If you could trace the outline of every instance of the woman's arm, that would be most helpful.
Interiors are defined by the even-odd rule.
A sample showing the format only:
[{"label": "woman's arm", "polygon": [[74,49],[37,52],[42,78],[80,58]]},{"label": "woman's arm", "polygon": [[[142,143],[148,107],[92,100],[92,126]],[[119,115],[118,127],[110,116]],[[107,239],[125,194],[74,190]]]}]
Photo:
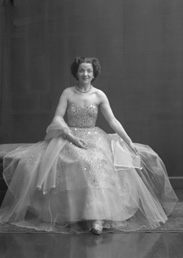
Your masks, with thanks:
[{"label": "woman's arm", "polygon": [[132,150],[136,152],[136,150],[132,142],[132,141],[121,124],[115,117],[109,103],[107,96],[101,91],[99,91],[99,99],[100,106],[99,104],[102,113],[112,129],[127,143]]},{"label": "woman's arm", "polygon": [[[58,136],[60,135],[65,138],[67,139],[77,146],[82,148],[86,148],[86,146],[85,142],[81,139],[73,135],[72,132],[67,124],[64,119],[64,116],[66,112],[68,103],[69,96],[71,93],[69,88],[64,90],[59,100],[58,106],[57,106],[55,114],[51,124],[48,126],[47,131],[48,137],[46,138],[49,138],[49,132],[51,137],[52,135],[52,131],[57,131],[56,135]],[[54,136],[54,133],[53,134]]]},{"label": "woman's arm", "polygon": [[58,106],[57,106],[55,114],[53,119],[51,123],[48,127],[46,131],[47,133],[47,138],[52,138],[52,135],[57,135],[57,136],[61,134],[62,132],[63,134],[67,132],[67,131],[69,132],[70,130],[67,124],[64,119],[64,116],[67,108],[68,96],[68,89],[64,90],[59,100]]},{"label": "woman's arm", "polygon": [[57,105],[56,111],[54,117],[52,121],[52,123],[56,123],[60,124],[61,128],[64,128],[69,129],[68,125],[67,124],[64,119],[64,115],[65,115],[67,109],[68,101],[69,96],[68,89],[65,89],[62,94],[59,100],[58,107]]}]

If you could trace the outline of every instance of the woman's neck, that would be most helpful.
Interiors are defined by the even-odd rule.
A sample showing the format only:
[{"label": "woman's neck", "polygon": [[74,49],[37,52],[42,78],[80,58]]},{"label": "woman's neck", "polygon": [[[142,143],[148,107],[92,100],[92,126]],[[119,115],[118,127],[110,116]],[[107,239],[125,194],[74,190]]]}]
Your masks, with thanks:
[{"label": "woman's neck", "polygon": [[91,84],[78,84],[76,87],[77,91],[84,93],[87,93],[91,90],[92,86]]},{"label": "woman's neck", "polygon": [[77,84],[79,88],[83,89],[87,89],[91,87],[91,84],[89,83],[80,83],[80,82]]}]

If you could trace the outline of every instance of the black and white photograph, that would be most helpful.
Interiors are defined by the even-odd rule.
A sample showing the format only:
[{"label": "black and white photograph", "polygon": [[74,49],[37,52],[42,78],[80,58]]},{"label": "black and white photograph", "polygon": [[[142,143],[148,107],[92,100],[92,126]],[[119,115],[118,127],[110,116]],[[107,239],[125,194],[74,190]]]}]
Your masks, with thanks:
[{"label": "black and white photograph", "polygon": [[0,258],[183,258],[183,253],[183,23],[183,0],[0,0]]}]

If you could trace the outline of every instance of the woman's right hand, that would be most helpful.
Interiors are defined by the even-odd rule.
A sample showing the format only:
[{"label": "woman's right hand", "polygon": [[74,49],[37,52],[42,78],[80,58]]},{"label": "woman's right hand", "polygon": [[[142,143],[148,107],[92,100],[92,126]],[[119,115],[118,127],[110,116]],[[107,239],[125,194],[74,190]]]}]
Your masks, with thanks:
[{"label": "woman's right hand", "polygon": [[72,142],[74,144],[78,147],[82,148],[87,149],[87,145],[85,141],[80,138],[76,137],[75,136]]}]

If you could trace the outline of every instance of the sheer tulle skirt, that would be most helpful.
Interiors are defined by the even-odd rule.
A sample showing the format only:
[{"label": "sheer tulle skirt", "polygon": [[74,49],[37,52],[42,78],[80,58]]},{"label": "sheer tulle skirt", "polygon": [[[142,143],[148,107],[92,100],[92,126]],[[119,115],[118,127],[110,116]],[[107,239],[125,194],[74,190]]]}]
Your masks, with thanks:
[{"label": "sheer tulle skirt", "polygon": [[177,201],[177,198],[170,184],[164,164],[157,154],[148,146],[139,144],[135,144],[138,151],[138,155],[136,155],[128,148],[127,144],[123,141],[115,134],[107,134],[99,128],[95,127],[93,128],[71,128],[74,134],[84,139],[87,143],[87,149],[81,149],[61,137],[56,137],[49,141],[40,142],[25,148],[21,147],[7,154],[4,159],[4,178],[8,186],[8,190],[4,199],[0,212],[0,223],[11,223],[18,226],[56,232],[64,232],[73,231],[82,232],[91,228],[91,223],[96,220],[102,220],[104,223],[104,227],[127,231],[134,231],[144,227],[149,229],[158,227],[161,223],[165,223],[168,215],[172,212]]}]

